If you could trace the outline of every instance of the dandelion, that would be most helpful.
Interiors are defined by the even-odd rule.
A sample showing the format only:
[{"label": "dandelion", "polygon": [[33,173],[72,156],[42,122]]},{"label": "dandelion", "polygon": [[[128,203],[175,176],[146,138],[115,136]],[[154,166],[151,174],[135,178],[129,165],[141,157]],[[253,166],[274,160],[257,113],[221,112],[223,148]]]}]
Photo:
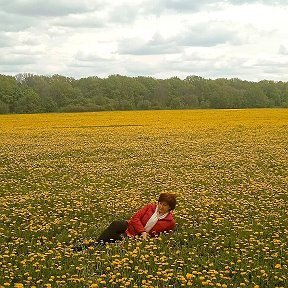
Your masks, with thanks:
[{"label": "dandelion", "polygon": [[[286,214],[287,206],[285,201],[287,193],[285,178],[287,146],[287,111],[282,109],[241,110],[153,111],[66,114],[20,115],[0,116],[0,159],[1,173],[0,188],[1,221],[0,233],[5,242],[0,259],[1,272],[0,281],[4,287],[13,287],[16,278],[20,286],[48,287],[45,283],[58,286],[117,287],[165,287],[175,282],[180,287],[235,287],[248,287],[250,283],[265,282],[266,287],[284,286],[288,274],[284,249],[288,234]],[[168,190],[177,193],[177,206],[174,212],[178,227],[175,232],[145,241],[138,239],[126,239],[120,244],[106,246],[101,248],[92,246],[82,252],[73,252],[74,243],[92,244],[104,226],[114,219],[128,219],[142,204],[154,201],[159,192]]]},{"label": "dandelion", "polygon": [[187,273],[186,276],[187,279],[190,279],[194,277],[194,275],[190,273]]}]

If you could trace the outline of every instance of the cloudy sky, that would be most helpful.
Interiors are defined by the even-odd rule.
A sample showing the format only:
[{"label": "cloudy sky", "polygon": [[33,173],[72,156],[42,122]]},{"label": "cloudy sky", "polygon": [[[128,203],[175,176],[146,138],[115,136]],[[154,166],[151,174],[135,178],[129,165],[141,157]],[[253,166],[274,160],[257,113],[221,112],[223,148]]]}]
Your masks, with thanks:
[{"label": "cloudy sky", "polygon": [[157,78],[168,78],[176,76],[182,79],[189,75],[195,75],[213,79],[218,78],[238,78],[251,81],[259,81],[263,79],[278,81],[288,81],[288,0],[277,1],[271,0],[141,0],[0,0],[0,74],[13,75],[20,73],[29,73],[45,75],[58,74],[75,78],[93,76],[106,77],[112,74],[118,74],[130,76],[151,76]]}]

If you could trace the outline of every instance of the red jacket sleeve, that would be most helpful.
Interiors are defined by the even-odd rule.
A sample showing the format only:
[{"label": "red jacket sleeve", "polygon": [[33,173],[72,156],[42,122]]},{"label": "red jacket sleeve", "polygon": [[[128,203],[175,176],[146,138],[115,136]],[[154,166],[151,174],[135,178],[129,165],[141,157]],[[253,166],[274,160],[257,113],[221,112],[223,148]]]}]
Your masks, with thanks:
[{"label": "red jacket sleeve", "polygon": [[171,223],[169,227],[166,231],[168,232],[175,229],[176,227],[176,223],[174,219],[171,221]]},{"label": "red jacket sleeve", "polygon": [[176,228],[176,223],[173,217],[173,215],[171,212],[165,219],[159,220],[149,233],[156,236],[156,235],[160,235],[158,234],[165,232],[169,233],[170,232]]},{"label": "red jacket sleeve", "polygon": [[146,232],[145,231],[145,229],[143,223],[142,224],[141,219],[143,216],[148,210],[151,205],[152,204],[148,204],[146,205],[135,213],[130,219],[130,223],[133,227],[138,235],[138,233]]}]

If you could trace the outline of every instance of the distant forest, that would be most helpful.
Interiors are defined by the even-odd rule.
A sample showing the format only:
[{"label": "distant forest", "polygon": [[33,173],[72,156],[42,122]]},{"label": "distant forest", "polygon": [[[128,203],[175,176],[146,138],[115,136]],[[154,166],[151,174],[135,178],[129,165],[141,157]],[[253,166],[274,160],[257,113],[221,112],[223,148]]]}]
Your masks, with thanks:
[{"label": "distant forest", "polygon": [[195,76],[189,76],[182,80],[177,77],[166,79],[157,79],[150,77],[130,77],[118,75],[112,75],[104,79],[96,77],[82,78],[78,80],[60,75],[46,76],[33,75],[28,73],[14,76],[0,75],[0,114],[19,113],[78,112],[106,111],[117,110],[196,109],[248,108],[281,107],[288,107],[288,82],[263,80],[259,82],[244,81],[237,78],[230,79],[222,78],[213,80]]}]

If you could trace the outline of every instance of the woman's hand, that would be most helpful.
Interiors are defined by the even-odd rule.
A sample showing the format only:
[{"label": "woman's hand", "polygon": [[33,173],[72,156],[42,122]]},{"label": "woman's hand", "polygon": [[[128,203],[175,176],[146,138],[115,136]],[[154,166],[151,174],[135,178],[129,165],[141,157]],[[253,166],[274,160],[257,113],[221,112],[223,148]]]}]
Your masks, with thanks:
[{"label": "woman's hand", "polygon": [[141,235],[142,236],[143,240],[147,240],[149,236],[150,235],[146,232],[142,232]]}]

